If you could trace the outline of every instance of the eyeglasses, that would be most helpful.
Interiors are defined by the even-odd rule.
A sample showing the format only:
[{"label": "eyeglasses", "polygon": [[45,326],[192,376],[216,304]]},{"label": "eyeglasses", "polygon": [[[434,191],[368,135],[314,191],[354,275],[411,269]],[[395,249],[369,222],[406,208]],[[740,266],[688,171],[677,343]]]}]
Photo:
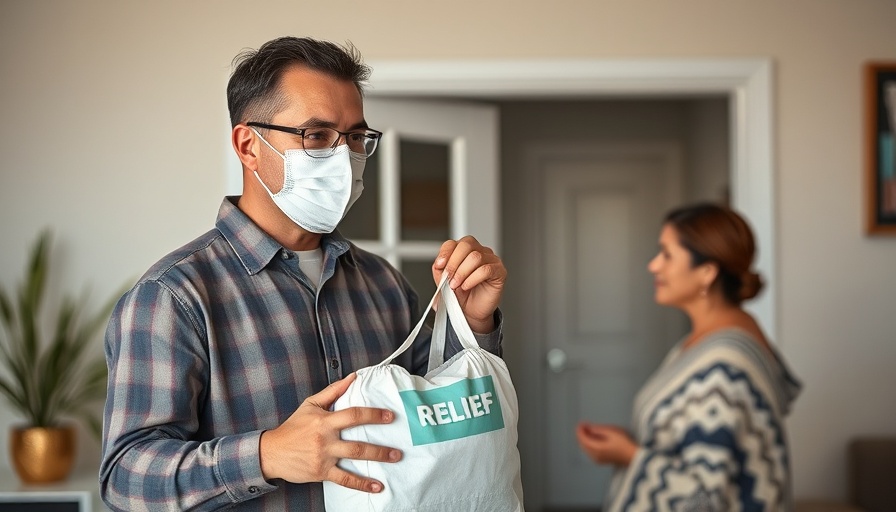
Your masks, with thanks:
[{"label": "eyeglasses", "polygon": [[284,132],[300,136],[303,149],[308,156],[315,158],[322,158],[330,156],[334,153],[339,143],[340,138],[343,138],[351,151],[368,157],[373,154],[382,135],[379,131],[371,129],[363,129],[343,132],[327,127],[309,127],[301,128],[282,126],[248,121],[247,126],[255,127]]}]

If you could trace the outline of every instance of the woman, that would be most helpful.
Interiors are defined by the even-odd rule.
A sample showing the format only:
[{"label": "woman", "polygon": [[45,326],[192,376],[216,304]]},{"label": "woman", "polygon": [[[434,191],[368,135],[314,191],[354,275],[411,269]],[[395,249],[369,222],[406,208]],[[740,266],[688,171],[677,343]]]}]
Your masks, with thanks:
[{"label": "woman", "polygon": [[741,308],[741,302],[752,298],[761,290],[761,279],[751,269],[754,253],[754,238],[745,220],[729,209],[707,203],[674,210],[667,215],[659,239],[660,251],[647,265],[655,280],[655,300],[662,305],[680,308],[690,317],[691,331],[674,347],[634,400],[633,435],[616,426],[582,423],[577,427],[577,438],[583,450],[596,462],[618,467],[603,507],[609,511],[696,510],[790,511],[791,507],[790,462],[783,420],[800,387],[753,317]]}]

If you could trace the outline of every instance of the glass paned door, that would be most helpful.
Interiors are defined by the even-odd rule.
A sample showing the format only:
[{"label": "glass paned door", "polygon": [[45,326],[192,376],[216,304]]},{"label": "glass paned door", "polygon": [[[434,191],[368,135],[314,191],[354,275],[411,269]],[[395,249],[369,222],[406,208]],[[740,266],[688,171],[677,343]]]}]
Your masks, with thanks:
[{"label": "glass paned door", "polygon": [[341,233],[362,248],[384,257],[405,274],[423,299],[434,292],[430,268],[441,244],[448,239],[456,239],[469,234],[498,252],[499,195],[498,188],[498,120],[496,107],[458,102],[442,102],[402,99],[369,98],[365,102],[365,118],[370,126],[385,133],[375,154],[367,162],[364,175],[365,191],[338,228]]}]

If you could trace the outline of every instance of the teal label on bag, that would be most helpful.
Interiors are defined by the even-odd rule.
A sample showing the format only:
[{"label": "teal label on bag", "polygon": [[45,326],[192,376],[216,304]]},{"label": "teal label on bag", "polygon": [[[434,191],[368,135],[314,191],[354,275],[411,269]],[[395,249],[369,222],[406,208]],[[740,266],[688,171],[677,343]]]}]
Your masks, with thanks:
[{"label": "teal label on bag", "polygon": [[445,387],[428,390],[408,390],[399,392],[407,414],[412,441],[415,446],[447,441],[484,433],[505,428],[500,402],[491,375],[472,379],[465,379]]}]

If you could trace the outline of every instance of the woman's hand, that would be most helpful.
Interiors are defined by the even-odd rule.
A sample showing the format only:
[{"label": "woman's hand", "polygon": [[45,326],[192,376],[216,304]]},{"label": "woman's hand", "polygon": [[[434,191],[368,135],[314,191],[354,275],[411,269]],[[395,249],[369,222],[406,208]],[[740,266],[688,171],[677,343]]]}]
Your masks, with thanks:
[{"label": "woman's hand", "polygon": [[591,459],[600,464],[611,464],[624,467],[629,465],[639,447],[625,430],[617,426],[591,423],[580,422],[576,429],[577,439],[582,449]]}]

